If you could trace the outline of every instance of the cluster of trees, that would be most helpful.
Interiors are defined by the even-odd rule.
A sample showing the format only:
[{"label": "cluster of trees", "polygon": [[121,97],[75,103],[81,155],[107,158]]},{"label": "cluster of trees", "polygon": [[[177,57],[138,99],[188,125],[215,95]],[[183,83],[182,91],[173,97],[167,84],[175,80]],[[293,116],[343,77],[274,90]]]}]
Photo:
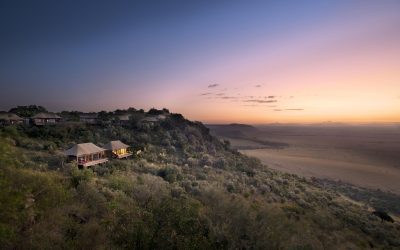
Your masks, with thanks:
[{"label": "cluster of trees", "polygon": [[[114,111],[109,111],[92,112],[88,114],[97,114],[100,120],[105,122],[110,121],[116,119],[121,115],[132,115],[132,125],[136,125],[138,118],[142,118],[147,115],[151,116],[158,115],[162,115],[169,114],[169,110],[165,108],[159,110],[154,108],[149,109],[147,113],[142,109],[138,110],[132,107],[125,110],[118,109]],[[10,112],[16,114],[22,117],[28,118],[40,113],[44,112],[45,113],[49,111],[45,107],[38,105],[28,105],[26,106],[19,106],[12,108],[7,112]],[[79,121],[80,116],[84,112],[76,111],[62,111],[58,113],[65,121]]]},{"label": "cluster of trees", "polygon": [[[15,126],[0,128],[0,212],[0,246],[5,249],[260,249],[283,249],[396,248],[400,247],[400,229],[398,224],[383,222],[364,208],[343,199],[339,193],[307,179],[270,170],[255,159],[247,157],[230,148],[229,144],[211,136],[208,129],[200,123],[189,121],[179,114],[170,114],[165,120],[161,120],[152,126],[139,126],[133,121],[129,126],[107,125],[94,127],[81,124],[65,124],[58,126],[42,127]],[[114,139],[119,139],[143,151],[141,155],[129,160],[119,160],[84,170],[79,170],[76,165],[64,161],[62,150],[74,143],[91,141],[100,145]]]},{"label": "cluster of trees", "polygon": [[34,105],[31,105],[27,106],[18,106],[14,108],[12,108],[8,111],[10,112],[19,115],[17,116],[28,118],[33,116],[39,113],[44,112],[48,112],[47,109],[41,106]]}]

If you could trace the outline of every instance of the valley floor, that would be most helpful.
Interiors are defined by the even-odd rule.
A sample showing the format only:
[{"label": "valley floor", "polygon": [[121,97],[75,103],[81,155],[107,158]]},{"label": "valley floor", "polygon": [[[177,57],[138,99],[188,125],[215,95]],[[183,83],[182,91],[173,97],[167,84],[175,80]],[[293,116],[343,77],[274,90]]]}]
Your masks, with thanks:
[{"label": "valley floor", "polygon": [[[393,192],[399,196],[400,192],[400,128],[394,125],[378,126],[305,126],[290,125],[292,126],[260,126],[251,130],[241,130],[237,128],[229,130],[229,126],[215,129],[215,133],[223,139],[229,140],[232,146],[247,155],[258,158],[265,164],[274,169],[306,177],[313,177],[346,182],[357,186]],[[280,142],[283,146],[275,148]]]},{"label": "valley floor", "polygon": [[336,160],[311,157],[306,155],[292,155],[287,150],[267,149],[252,149],[248,150],[241,150],[241,152],[247,155],[259,158],[260,160],[271,168],[289,173],[295,174],[306,177],[324,178],[334,180],[339,180],[353,184],[358,186],[376,189],[380,189],[393,192],[393,193],[400,194],[400,169],[394,167],[371,165],[363,163],[359,163],[336,159]]}]

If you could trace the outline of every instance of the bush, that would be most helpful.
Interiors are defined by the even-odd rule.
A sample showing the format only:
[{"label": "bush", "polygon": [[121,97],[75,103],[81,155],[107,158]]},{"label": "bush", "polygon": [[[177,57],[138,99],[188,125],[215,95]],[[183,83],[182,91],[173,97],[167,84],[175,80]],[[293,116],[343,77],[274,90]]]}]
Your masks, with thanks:
[{"label": "bush", "polygon": [[255,171],[251,167],[246,165],[242,163],[238,163],[236,166],[236,169],[239,171],[246,173],[249,177],[253,177],[255,175]]},{"label": "bush", "polygon": [[199,163],[201,167],[206,166],[212,166],[212,156],[211,156],[207,154],[203,154],[199,162]]},{"label": "bush", "polygon": [[71,185],[72,183],[73,187],[77,187],[81,182],[86,182],[90,180],[93,176],[93,171],[90,169],[84,169],[80,170],[77,166],[73,166],[71,170],[70,169]]},{"label": "bush", "polygon": [[169,166],[164,168],[163,168],[158,171],[157,175],[161,177],[165,180],[171,183],[181,180],[182,180],[182,176],[178,168],[177,168],[173,166]]},{"label": "bush", "polygon": [[196,159],[192,157],[189,157],[187,160],[187,164],[192,167],[195,167],[199,165],[199,161]]},{"label": "bush", "polygon": [[227,164],[227,161],[223,158],[222,157],[218,158],[215,162],[214,160],[213,167],[221,169],[225,169]]}]

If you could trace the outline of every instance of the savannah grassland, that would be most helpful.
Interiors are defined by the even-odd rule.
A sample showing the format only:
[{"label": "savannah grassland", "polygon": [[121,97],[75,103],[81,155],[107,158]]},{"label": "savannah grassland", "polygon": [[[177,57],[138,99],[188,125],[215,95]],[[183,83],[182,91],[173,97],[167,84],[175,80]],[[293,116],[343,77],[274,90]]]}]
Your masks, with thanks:
[{"label": "savannah grassland", "polygon": [[[228,137],[233,147],[239,148],[242,153],[259,158],[262,162],[275,169],[308,177],[313,177],[344,181],[358,186],[389,191],[400,194],[400,126],[396,125],[388,125],[330,126],[271,126],[259,126],[256,130],[245,132],[242,137],[236,137],[232,134]],[[262,145],[266,141],[283,143],[283,147],[277,147]]]}]

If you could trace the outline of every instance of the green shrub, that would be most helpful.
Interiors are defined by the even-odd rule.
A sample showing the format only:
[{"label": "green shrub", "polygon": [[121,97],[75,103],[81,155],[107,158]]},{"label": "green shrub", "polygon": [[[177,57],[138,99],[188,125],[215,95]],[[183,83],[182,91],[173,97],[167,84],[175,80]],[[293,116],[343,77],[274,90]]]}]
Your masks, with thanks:
[{"label": "green shrub", "polygon": [[93,175],[93,171],[90,169],[79,169],[77,168],[79,167],[75,166],[71,169],[70,173],[71,183],[74,187],[77,187],[81,182],[85,182],[90,181],[91,178],[92,180]]},{"label": "green shrub", "polygon": [[181,180],[182,180],[182,176],[178,168],[177,168],[173,166],[169,166],[164,168],[163,168],[158,171],[157,175],[161,177],[165,180],[171,183]]}]

